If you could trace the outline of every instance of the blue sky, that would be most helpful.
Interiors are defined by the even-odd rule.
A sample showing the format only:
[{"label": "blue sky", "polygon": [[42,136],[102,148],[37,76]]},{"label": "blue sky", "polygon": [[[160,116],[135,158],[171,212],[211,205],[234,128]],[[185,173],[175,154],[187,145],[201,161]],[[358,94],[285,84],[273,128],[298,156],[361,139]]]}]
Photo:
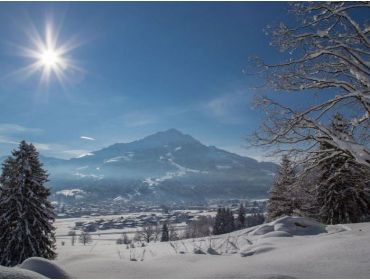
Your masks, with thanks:
[{"label": "blue sky", "polygon": [[[87,2],[75,3],[21,2],[9,3],[1,2],[0,7],[0,118],[0,155],[7,155],[22,138],[35,143],[43,155],[67,158],[82,155],[117,142],[128,142],[162,130],[175,128],[193,136],[208,145],[213,145],[245,155],[259,156],[259,152],[242,148],[246,145],[244,137],[255,130],[261,118],[261,114],[251,108],[250,103],[254,93],[251,87],[255,85],[255,77],[246,75],[242,71],[247,65],[248,57],[257,55],[273,61],[279,52],[269,46],[269,38],[264,35],[263,28],[267,25],[287,20],[287,3],[245,2],[222,3],[202,2],[172,3],[168,2],[154,3],[101,3]],[[62,84],[52,72],[47,83],[40,82],[41,71],[36,71],[27,76],[20,69],[32,63],[32,59],[23,55],[20,46],[30,48],[36,30],[43,39],[46,25],[51,23],[54,31],[59,30],[58,45],[68,42],[75,42],[77,47],[65,54],[79,69],[66,68],[63,72],[65,79]]]}]

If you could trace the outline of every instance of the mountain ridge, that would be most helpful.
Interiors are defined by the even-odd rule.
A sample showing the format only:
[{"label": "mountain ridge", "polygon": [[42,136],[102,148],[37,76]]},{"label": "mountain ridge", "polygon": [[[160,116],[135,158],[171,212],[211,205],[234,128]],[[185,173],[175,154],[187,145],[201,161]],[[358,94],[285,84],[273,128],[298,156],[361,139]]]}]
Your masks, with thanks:
[{"label": "mountain ridge", "polygon": [[39,156],[50,175],[50,184],[54,193],[62,189],[82,189],[92,197],[125,197],[129,200],[182,201],[203,200],[213,198],[251,197],[266,197],[269,188],[277,165],[270,162],[259,162],[254,159],[238,155],[213,146],[206,146],[196,139],[175,129],[171,129],[155,133],[138,140],[127,143],[116,143],[79,158],[72,158],[68,160]]}]

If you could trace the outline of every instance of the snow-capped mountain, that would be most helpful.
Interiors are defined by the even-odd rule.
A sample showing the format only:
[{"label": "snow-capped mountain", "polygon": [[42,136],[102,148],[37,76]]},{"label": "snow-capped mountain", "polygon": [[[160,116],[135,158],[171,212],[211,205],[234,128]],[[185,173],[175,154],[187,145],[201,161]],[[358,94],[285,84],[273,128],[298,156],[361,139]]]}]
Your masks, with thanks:
[{"label": "snow-capped mountain", "polygon": [[200,200],[208,198],[259,197],[265,197],[271,185],[272,178],[276,168],[275,164],[267,162],[260,163],[253,159],[237,155],[212,146],[206,146],[191,136],[186,135],[175,129],[171,129],[163,132],[159,132],[136,141],[129,143],[118,143],[94,152],[90,155],[69,160],[63,160],[47,158],[41,158],[50,174],[50,184],[55,191],[63,189],[82,189],[88,193],[114,197],[120,196],[129,199],[152,200]]}]

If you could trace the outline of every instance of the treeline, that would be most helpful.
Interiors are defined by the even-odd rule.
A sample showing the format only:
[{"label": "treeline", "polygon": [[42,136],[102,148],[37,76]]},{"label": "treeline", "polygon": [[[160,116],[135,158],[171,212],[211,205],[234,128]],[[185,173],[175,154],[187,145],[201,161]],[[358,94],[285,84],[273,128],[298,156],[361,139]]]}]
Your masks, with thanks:
[{"label": "treeline", "polygon": [[248,227],[250,227],[261,224],[265,221],[265,216],[261,213],[256,213],[246,216],[246,210],[243,204],[241,204],[237,212],[237,217],[235,218],[233,212],[228,208],[219,208],[215,218],[213,230],[213,234],[216,235],[228,233],[233,231],[242,229]]},{"label": "treeline", "polygon": [[215,217],[209,216],[201,216],[187,224],[184,229],[180,230],[168,222],[161,224],[145,224],[142,229],[134,234],[134,238],[130,239],[127,234],[123,234],[120,238],[117,239],[117,244],[124,244],[130,247],[137,246],[145,246],[145,243],[174,241],[184,239],[203,237],[228,233],[245,228],[255,226],[261,224],[265,221],[265,217],[262,212],[258,211],[257,208],[253,208],[253,213],[246,215],[246,207],[241,203],[237,211],[232,211],[228,208],[221,207],[219,208]]},{"label": "treeline", "polygon": [[[332,145],[328,143],[320,145],[317,150],[311,153],[310,158],[306,159],[304,164],[300,164],[299,159],[295,161],[285,156],[282,158],[281,167],[275,179],[267,206],[267,217],[269,221],[285,215],[296,215],[314,218],[326,224],[352,223],[368,221],[370,216],[370,170],[365,166],[358,163],[352,158],[345,156]],[[332,134],[339,139],[350,139],[350,124],[342,115],[336,114],[332,120],[330,129]]]}]

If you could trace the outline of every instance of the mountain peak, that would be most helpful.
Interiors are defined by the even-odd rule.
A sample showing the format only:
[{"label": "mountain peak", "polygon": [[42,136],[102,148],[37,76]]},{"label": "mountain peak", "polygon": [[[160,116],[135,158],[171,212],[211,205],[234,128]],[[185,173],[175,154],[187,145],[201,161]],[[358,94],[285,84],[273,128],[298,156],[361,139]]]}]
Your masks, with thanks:
[{"label": "mountain peak", "polygon": [[156,133],[148,136],[141,140],[141,141],[148,142],[146,143],[151,142],[154,144],[164,144],[179,143],[177,144],[186,143],[199,143],[199,141],[198,141],[191,136],[183,133],[176,129],[172,128],[167,130],[159,132]]},{"label": "mountain peak", "polygon": [[179,146],[187,144],[194,144],[201,145],[201,143],[190,135],[184,134],[176,129],[172,128],[167,130],[155,133],[138,140],[128,143],[118,143],[114,144],[93,153],[97,156],[108,158],[117,155],[121,155],[122,153],[135,151],[136,150],[156,148],[165,146],[170,145],[170,146],[175,145]]},{"label": "mountain peak", "polygon": [[189,135],[187,135],[178,130],[174,128],[170,128],[170,129],[163,131],[158,132],[149,136],[148,137],[156,135],[160,135],[168,137],[181,137],[179,138],[189,137],[194,138]]},{"label": "mountain peak", "polygon": [[170,129],[160,132],[160,133],[171,134],[179,134],[184,135],[183,133],[178,130],[174,128],[170,128]]}]

